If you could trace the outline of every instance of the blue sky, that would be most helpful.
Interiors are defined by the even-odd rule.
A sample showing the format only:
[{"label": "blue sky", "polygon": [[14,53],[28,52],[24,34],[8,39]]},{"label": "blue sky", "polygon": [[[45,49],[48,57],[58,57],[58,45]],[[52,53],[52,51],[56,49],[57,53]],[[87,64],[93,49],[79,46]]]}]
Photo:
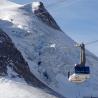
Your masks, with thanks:
[{"label": "blue sky", "polygon": [[[72,38],[76,41],[79,42],[87,42],[95,40],[98,40],[98,26],[97,28],[98,24],[98,0],[64,0],[66,1],[57,5],[54,5],[54,7],[49,7],[51,8],[47,7],[47,8],[52,15],[63,30]],[[96,44],[88,45],[87,48],[88,49],[92,52],[98,56],[98,43],[94,43]],[[12,0],[10,1],[14,1],[21,4],[29,3],[33,1],[38,1],[36,0]],[[56,1],[59,1],[57,0],[40,0],[42,1],[47,5],[51,4]]]}]

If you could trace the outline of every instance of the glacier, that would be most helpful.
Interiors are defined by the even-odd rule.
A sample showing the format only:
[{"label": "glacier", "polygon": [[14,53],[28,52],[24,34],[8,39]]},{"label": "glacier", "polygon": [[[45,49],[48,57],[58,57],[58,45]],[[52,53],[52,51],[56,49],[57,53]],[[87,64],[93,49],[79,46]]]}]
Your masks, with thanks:
[{"label": "glacier", "polygon": [[[89,65],[91,69],[91,78],[83,83],[79,84],[72,83],[68,81],[68,72],[69,70],[72,74],[73,72],[74,64],[80,63],[79,62],[79,52],[81,51],[73,46],[77,43],[69,37],[66,33],[62,31],[53,18],[44,7],[43,3],[39,2],[38,2],[34,4],[34,2],[29,4],[21,5],[13,3],[9,1],[5,0],[5,2],[0,4],[0,29],[2,29],[9,37],[12,41],[12,42],[23,57],[26,63],[25,63],[29,72],[27,71],[29,73],[27,77],[26,75],[27,80],[29,75],[33,75],[38,79],[35,81],[39,81],[42,82],[42,86],[44,87],[44,85],[48,87],[54,93],[56,92],[57,96],[54,95],[56,94],[51,94],[55,96],[48,97],[51,98],[56,98],[54,97],[63,98],[82,98],[86,96],[98,96],[98,77],[97,79],[98,71],[98,66],[97,68],[98,62],[98,58],[87,50],[86,52],[87,60],[87,65]],[[30,79],[33,77],[30,77],[29,81],[27,82],[25,78],[20,76],[20,77],[11,80],[20,82],[24,83],[25,82],[32,85],[33,79]],[[12,69],[8,67],[7,70],[8,75],[4,78],[9,78],[11,73],[15,74],[16,77],[17,75],[17,71],[12,73]],[[0,96],[2,92],[1,88],[5,88],[6,87],[2,87],[3,86],[1,82],[0,83]],[[12,84],[8,82],[8,86]],[[19,97],[21,98],[25,98],[25,94],[24,97]],[[0,40],[0,43],[2,43],[2,40]],[[25,92],[24,90],[21,92]],[[31,94],[28,96],[32,96]],[[60,94],[61,96],[57,95]],[[22,65],[21,65],[21,66],[25,67]],[[27,94],[28,95],[29,91]],[[2,97],[5,98],[7,97]],[[11,98],[13,97],[8,97]],[[42,97],[45,98],[47,97]]]}]

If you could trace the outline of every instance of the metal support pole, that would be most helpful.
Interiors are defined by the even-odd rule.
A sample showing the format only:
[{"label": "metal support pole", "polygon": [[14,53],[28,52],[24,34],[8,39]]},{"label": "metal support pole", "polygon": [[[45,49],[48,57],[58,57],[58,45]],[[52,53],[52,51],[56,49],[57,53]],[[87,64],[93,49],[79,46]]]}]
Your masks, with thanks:
[{"label": "metal support pole", "polygon": [[85,66],[86,60],[85,50],[85,46],[82,42],[82,44],[80,44],[80,49],[81,47],[80,54],[80,64],[81,66]]}]

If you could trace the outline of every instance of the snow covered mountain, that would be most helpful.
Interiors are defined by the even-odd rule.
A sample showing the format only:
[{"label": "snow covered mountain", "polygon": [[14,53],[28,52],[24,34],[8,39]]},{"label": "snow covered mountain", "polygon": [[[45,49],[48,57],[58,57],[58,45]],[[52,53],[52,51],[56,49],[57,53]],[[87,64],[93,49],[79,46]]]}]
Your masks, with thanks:
[{"label": "snow covered mountain", "polygon": [[[44,96],[37,95],[39,96],[33,98],[36,98],[40,96],[39,98],[73,98],[79,97],[77,98],[82,98],[86,96],[98,96],[98,78],[96,77],[98,74],[98,58],[88,51],[86,51],[87,59],[87,65],[89,65],[91,69],[91,78],[87,81],[81,84],[79,84],[69,83],[67,75],[68,71],[72,71],[70,72],[73,73],[73,70],[74,64],[79,62],[79,49],[73,47],[75,43],[75,42],[64,33],[56,23],[55,21],[45,8],[43,4],[40,2],[34,2],[29,4],[21,5],[15,4],[9,1],[5,1],[1,3],[0,4],[0,76],[4,78],[3,80],[1,77],[0,88],[0,95],[2,95],[2,87],[5,88],[6,86],[3,87],[3,83],[9,87],[9,85],[12,85],[12,87],[15,87],[16,91],[19,89],[20,84],[16,84],[15,80],[16,81],[23,83],[27,83],[27,84],[32,85],[30,92],[37,91],[37,90],[43,92],[40,94],[47,94]],[[26,92],[29,92],[28,89],[29,89],[28,85],[25,86],[21,85],[22,89],[26,88]],[[32,94],[30,93],[30,94],[28,98],[31,98]],[[25,94],[24,97],[19,97],[21,98],[25,98]],[[21,91],[25,93],[25,90]],[[9,98],[14,98],[10,96]],[[6,82],[4,81],[8,79]],[[6,98],[8,97],[4,97],[2,98]],[[13,81],[14,85],[12,83]],[[28,93],[27,94],[28,97]]]},{"label": "snow covered mountain", "polygon": [[54,96],[54,95],[46,93],[46,92],[38,88],[36,88],[32,86],[30,86],[24,83],[25,84],[17,82],[3,78],[0,78],[0,98],[58,98]]}]

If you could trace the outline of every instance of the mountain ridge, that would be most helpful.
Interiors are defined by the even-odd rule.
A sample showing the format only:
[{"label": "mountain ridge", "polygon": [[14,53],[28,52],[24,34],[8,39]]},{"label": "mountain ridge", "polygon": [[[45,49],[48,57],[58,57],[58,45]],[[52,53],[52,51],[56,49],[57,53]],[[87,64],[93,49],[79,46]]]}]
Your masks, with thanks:
[{"label": "mountain ridge", "polygon": [[[21,54],[15,47],[11,40],[8,36],[4,31],[0,29],[0,42],[2,38],[3,39],[1,43],[0,44],[0,76],[11,79],[11,80],[18,81],[18,83],[20,83],[24,81],[30,85],[34,87],[40,88],[44,90],[45,88],[45,92],[50,93],[55,96],[59,96],[59,98],[64,98],[64,97],[58,94],[50,88],[48,87],[38,79],[31,73],[27,63],[26,63],[24,59],[21,55]],[[9,70],[9,67],[11,70],[10,74],[9,72],[8,74]],[[9,52],[4,52],[7,51]],[[14,72],[16,73],[11,73]],[[16,81],[15,83],[17,83]],[[26,85],[25,83],[24,85]]]},{"label": "mountain ridge", "polygon": [[[95,82],[97,86],[97,81],[96,77],[98,69],[98,67],[96,66],[91,66],[92,64],[96,63],[97,66],[97,58],[88,52],[86,53],[89,54],[89,55],[87,59],[87,64],[90,65],[91,68],[91,79],[90,79],[82,84],[77,85],[69,82],[67,77],[68,71],[72,71],[70,72],[73,73],[73,70],[74,64],[79,62],[79,49],[71,46],[74,46],[75,42],[63,32],[59,29],[56,29],[50,25],[46,23],[41,19],[45,17],[43,17],[39,19],[39,16],[36,15],[36,13],[34,13],[31,4],[26,4],[28,5],[20,5],[22,6],[7,9],[4,11],[1,10],[0,13],[0,27],[10,38],[14,44],[17,49],[18,50],[19,50],[24,59],[28,64],[28,68],[29,68],[31,73],[38,79],[47,86],[51,88],[55,91],[61,94],[62,96],[70,98],[76,98],[78,95],[79,92],[80,94],[80,96],[78,97],[82,98],[84,96],[93,94],[97,95],[97,88],[95,88],[94,84]],[[87,92],[85,91],[89,89],[90,89],[90,92],[85,93]],[[62,98],[63,97],[56,95],[60,98]],[[82,88],[82,92],[80,93],[80,91]],[[65,47],[69,47],[68,49]],[[8,12],[9,14],[9,15],[7,14]]]}]

